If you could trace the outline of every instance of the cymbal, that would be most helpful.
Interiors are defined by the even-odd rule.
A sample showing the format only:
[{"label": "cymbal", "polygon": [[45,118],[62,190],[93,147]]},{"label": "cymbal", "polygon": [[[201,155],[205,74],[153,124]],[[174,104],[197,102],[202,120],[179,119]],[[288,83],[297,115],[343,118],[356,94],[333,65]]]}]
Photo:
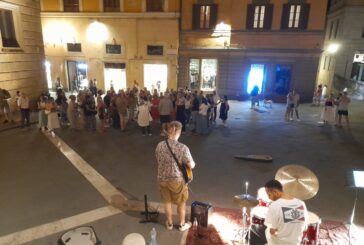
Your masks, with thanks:
[{"label": "cymbal", "polygon": [[259,202],[256,197],[253,196],[249,194],[243,194],[241,195],[235,195],[234,198],[234,202],[238,204],[239,206],[244,207],[253,207],[257,206]]},{"label": "cymbal", "polygon": [[279,169],[276,174],[275,179],[282,183],[284,192],[294,197],[302,200],[306,200],[311,198],[315,196],[319,189],[319,182],[315,174],[309,169],[303,166],[299,165],[286,165]]}]

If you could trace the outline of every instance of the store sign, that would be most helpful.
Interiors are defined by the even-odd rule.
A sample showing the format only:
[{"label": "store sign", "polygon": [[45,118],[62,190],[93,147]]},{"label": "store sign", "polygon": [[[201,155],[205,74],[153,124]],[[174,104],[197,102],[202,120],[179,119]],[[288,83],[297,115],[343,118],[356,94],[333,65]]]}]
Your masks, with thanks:
[{"label": "store sign", "polygon": [[121,54],[121,45],[113,44],[106,44],[106,53],[109,54]]},{"label": "store sign", "polygon": [[355,62],[364,63],[364,51],[360,51],[360,52],[355,53],[353,62]]},{"label": "store sign", "polygon": [[151,45],[147,45],[147,54],[150,55],[159,55],[159,56],[163,55],[163,46]]},{"label": "store sign", "polygon": [[67,48],[68,52],[82,52],[81,43],[67,43]]}]

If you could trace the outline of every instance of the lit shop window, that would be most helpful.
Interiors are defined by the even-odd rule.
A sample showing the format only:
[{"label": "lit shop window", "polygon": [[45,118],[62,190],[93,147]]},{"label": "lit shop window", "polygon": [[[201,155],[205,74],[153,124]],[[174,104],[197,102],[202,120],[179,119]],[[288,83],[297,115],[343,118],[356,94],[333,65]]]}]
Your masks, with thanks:
[{"label": "lit shop window", "polygon": [[217,59],[190,59],[189,73],[190,85],[191,89],[199,89],[205,91],[212,91],[216,90],[216,86],[217,66]]},{"label": "lit shop window", "polygon": [[264,20],[265,10],[265,6],[255,6],[254,19],[254,28],[263,28],[264,26]]}]

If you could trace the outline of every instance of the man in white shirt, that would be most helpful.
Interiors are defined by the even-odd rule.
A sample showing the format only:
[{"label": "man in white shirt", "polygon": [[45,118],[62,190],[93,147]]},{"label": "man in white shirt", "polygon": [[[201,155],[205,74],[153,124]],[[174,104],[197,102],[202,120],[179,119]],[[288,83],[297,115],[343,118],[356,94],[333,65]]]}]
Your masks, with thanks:
[{"label": "man in white shirt", "polygon": [[23,92],[22,94],[21,92],[21,97],[20,97],[18,102],[21,113],[21,127],[25,127],[24,126],[26,120],[26,126],[29,127],[30,125],[30,114],[29,99],[27,95]]},{"label": "man in white shirt", "polygon": [[267,216],[264,223],[267,228],[265,232],[268,243],[268,245],[297,245],[301,243],[303,232],[307,226],[308,216],[306,206],[304,202],[298,199],[292,197],[283,192],[282,184],[276,180],[270,180],[264,185],[269,198],[274,201],[270,205],[267,212]]},{"label": "man in white shirt", "polygon": [[216,91],[213,92],[213,98],[212,96],[213,100],[213,121],[216,122],[217,112],[217,107],[220,102],[220,98],[221,99],[219,95],[218,95]]}]

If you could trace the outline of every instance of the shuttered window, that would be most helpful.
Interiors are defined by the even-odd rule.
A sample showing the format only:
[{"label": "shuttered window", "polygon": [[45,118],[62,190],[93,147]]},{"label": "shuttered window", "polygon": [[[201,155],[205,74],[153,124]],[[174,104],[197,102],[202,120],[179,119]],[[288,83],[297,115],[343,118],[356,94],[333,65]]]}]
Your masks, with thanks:
[{"label": "shuttered window", "polygon": [[120,0],[103,0],[104,12],[119,12],[120,10]]},{"label": "shuttered window", "polygon": [[260,5],[256,5],[250,4],[249,6],[248,4],[246,27],[248,29],[262,29],[267,30],[271,29],[272,24],[273,12],[273,4]]},{"label": "shuttered window", "polygon": [[309,4],[284,4],[283,7],[283,11],[281,23],[281,28],[284,29],[296,29],[303,30],[307,29],[310,6]]},{"label": "shuttered window", "polygon": [[212,29],[216,27],[217,21],[217,5],[215,4],[206,5],[194,4],[193,9],[193,29]]},{"label": "shuttered window", "polygon": [[147,12],[163,12],[164,10],[164,0],[147,0],[146,2],[146,6]]},{"label": "shuttered window", "polygon": [[1,32],[2,46],[5,47],[19,47],[18,40],[17,42],[13,16],[12,10],[8,10],[0,9],[0,28]]},{"label": "shuttered window", "polygon": [[64,13],[65,12],[79,12],[79,0],[63,0]]}]

